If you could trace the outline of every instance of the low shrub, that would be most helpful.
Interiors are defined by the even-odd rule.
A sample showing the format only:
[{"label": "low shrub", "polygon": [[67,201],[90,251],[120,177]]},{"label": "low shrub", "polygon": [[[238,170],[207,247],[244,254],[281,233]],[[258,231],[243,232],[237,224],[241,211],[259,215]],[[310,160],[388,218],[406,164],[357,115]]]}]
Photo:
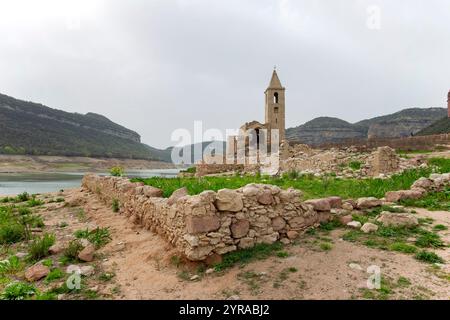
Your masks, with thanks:
[{"label": "low shrub", "polygon": [[76,261],[78,260],[78,254],[83,250],[83,246],[81,242],[78,240],[72,240],[65,249],[63,253],[65,260],[69,262]]},{"label": "low shrub", "polygon": [[113,199],[112,204],[112,208],[113,212],[117,213],[118,211],[119,213],[120,207],[119,200],[117,199]]},{"label": "low shrub", "polygon": [[1,295],[2,300],[24,300],[29,298],[33,296],[37,293],[37,289],[33,285],[22,282],[13,282],[6,286],[4,290]]},{"label": "low shrub", "polygon": [[258,244],[251,248],[230,252],[224,255],[221,263],[219,263],[214,266],[216,271],[221,271],[231,267],[238,263],[243,264],[256,260],[264,259],[274,255],[281,251],[283,247],[282,243],[276,242],[272,244],[263,244],[265,243]]},{"label": "low shrub", "polygon": [[101,228],[97,227],[96,229],[90,231],[87,229],[83,230],[79,230],[74,233],[75,237],[79,239],[83,238],[89,240],[97,249],[107,244],[112,239],[110,235],[109,228]]},{"label": "low shrub", "polygon": [[16,222],[12,221],[8,224],[0,225],[0,244],[11,244],[16,243],[25,239],[26,237],[26,232],[24,226]]},{"label": "low shrub", "polygon": [[48,249],[55,243],[55,236],[52,234],[45,234],[41,237],[39,237],[35,238],[29,246],[29,258],[32,260],[38,260],[43,258],[49,255]]},{"label": "low shrub", "polygon": [[124,174],[124,170],[123,168],[119,166],[115,166],[110,169],[110,172],[111,176],[120,177],[122,177]]},{"label": "low shrub", "polygon": [[29,200],[30,199],[30,195],[26,192],[22,192],[24,193],[18,195],[15,200],[17,202],[25,202]]},{"label": "low shrub", "polygon": [[444,263],[444,260],[436,254],[433,252],[431,252],[423,250],[423,251],[418,252],[415,257],[417,260],[429,263]]}]

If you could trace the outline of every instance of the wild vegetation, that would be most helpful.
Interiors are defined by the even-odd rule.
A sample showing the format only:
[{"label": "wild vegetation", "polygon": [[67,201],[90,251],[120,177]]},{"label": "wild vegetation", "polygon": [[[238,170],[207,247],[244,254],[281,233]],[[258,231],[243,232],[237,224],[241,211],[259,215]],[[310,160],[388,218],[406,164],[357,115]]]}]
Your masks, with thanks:
[{"label": "wild vegetation", "polygon": [[407,170],[400,174],[395,175],[387,179],[345,179],[337,178],[331,175],[318,178],[311,175],[302,175],[297,172],[289,172],[280,177],[276,177],[262,176],[258,175],[254,176],[212,177],[192,178],[170,178],[154,177],[146,179],[135,179],[132,181],[141,181],[148,185],[162,189],[165,197],[169,197],[174,191],[182,187],[186,187],[191,195],[198,194],[206,190],[212,190],[217,191],[223,188],[237,189],[250,183],[260,183],[271,184],[286,188],[292,187],[301,190],[304,194],[305,199],[329,196],[341,196],[342,198],[375,197],[382,198],[387,191],[409,189],[414,182],[421,177],[428,177],[434,170],[441,173],[450,172],[450,159],[437,158],[429,160],[430,168],[424,168]]}]

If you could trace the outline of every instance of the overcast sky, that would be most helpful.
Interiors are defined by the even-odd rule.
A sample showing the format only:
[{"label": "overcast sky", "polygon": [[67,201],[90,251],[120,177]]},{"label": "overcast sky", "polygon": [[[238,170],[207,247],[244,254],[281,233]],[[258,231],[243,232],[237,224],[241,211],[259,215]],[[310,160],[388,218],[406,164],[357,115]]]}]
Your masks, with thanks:
[{"label": "overcast sky", "polygon": [[67,111],[83,113],[95,111],[141,134],[144,143],[162,148],[172,145],[171,132],[178,128],[193,129],[194,120],[202,120],[205,128],[235,128],[250,120],[264,121],[264,93],[275,64],[282,83],[286,88],[286,122],[288,127],[299,125],[318,116],[335,116],[351,122],[396,111],[406,107],[446,107],[446,93],[450,88],[450,1],[446,0],[297,0],[86,0],[0,0],[0,92],[21,99],[29,100]]}]

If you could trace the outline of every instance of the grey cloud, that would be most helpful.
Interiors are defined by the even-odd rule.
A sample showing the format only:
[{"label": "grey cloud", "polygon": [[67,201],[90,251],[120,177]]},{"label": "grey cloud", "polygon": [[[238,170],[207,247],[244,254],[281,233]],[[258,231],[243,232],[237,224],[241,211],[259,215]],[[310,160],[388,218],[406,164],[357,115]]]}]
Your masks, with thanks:
[{"label": "grey cloud", "polygon": [[[170,135],[175,128],[193,128],[193,120],[203,120],[206,128],[235,128],[245,121],[263,119],[263,93],[269,81],[273,65],[277,65],[281,81],[287,88],[287,126],[294,126],[321,115],[337,116],[349,121],[355,121],[412,106],[444,106],[446,94],[450,88],[450,2],[443,0],[422,1],[418,0],[341,0],[337,1],[319,0],[289,1],[251,0],[247,1],[175,0],[143,1],[91,0],[95,5],[91,12],[80,15],[80,28],[68,26],[66,17],[41,11],[23,20],[19,16],[0,21],[0,92],[73,112],[98,112],[140,133],[145,143],[159,147],[171,146]],[[366,28],[367,6],[378,5],[381,11],[381,29],[376,31]],[[22,11],[7,5],[15,1],[23,3],[25,9],[32,0],[0,0],[3,16],[18,14]],[[41,0],[51,4],[53,0]]]}]

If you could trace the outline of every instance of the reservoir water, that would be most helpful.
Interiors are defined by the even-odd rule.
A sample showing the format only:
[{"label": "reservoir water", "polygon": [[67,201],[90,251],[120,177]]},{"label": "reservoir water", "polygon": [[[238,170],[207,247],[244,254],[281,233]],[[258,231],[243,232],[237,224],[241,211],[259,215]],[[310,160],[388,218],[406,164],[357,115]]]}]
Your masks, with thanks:
[{"label": "reservoir water", "polygon": [[[0,196],[9,195],[15,195],[24,192],[31,194],[54,192],[62,190],[80,187],[82,178],[85,173],[27,173],[9,174],[0,173]],[[155,169],[151,170],[131,171],[127,172],[127,177],[143,177],[143,178],[159,176],[172,178],[177,176],[179,169]]]}]

